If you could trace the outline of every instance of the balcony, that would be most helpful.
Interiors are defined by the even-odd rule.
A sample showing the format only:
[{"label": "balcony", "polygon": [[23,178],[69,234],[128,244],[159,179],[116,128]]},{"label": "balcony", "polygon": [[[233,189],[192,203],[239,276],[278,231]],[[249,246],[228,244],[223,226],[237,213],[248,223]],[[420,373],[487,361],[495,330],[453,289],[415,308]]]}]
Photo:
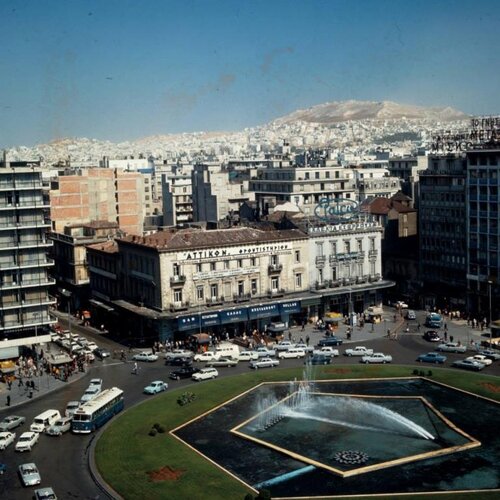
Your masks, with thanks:
[{"label": "balcony", "polygon": [[283,289],[272,289],[268,290],[268,297],[270,298],[281,297],[285,295],[285,290]]},{"label": "balcony", "polygon": [[29,280],[23,280],[19,283],[15,282],[4,283],[0,283],[0,290],[5,290],[22,288],[35,287],[39,287],[43,286],[43,287],[55,285],[56,279],[44,278],[43,279]]},{"label": "balcony", "polygon": [[16,301],[17,302],[4,303],[1,307],[0,305],[0,310],[13,310],[32,307],[35,306],[41,306],[52,305],[56,303],[56,299],[53,297],[47,296],[49,297],[36,298],[36,299]]},{"label": "balcony", "polygon": [[240,294],[234,294],[233,296],[234,302],[238,303],[241,302],[245,302],[251,300],[251,294],[249,293],[244,293]]},{"label": "balcony", "polygon": [[218,296],[211,296],[213,297],[208,297],[206,300],[206,305],[209,306],[215,305],[219,305],[224,303],[224,297],[222,296],[216,297]]},{"label": "balcony", "polygon": [[177,311],[186,310],[189,308],[189,301],[177,301],[170,304],[170,311],[173,312]]},{"label": "balcony", "polygon": [[378,254],[378,251],[376,250],[370,250],[368,253],[368,257],[371,258],[376,258]]},{"label": "balcony", "polygon": [[170,277],[170,284],[173,285],[181,285],[185,284],[186,280],[186,277],[183,275],[175,275]]},{"label": "balcony", "polygon": [[326,261],[326,256],[324,255],[319,255],[315,257],[315,262],[317,266],[324,266],[324,265]]},{"label": "balcony", "polygon": [[270,274],[279,273],[282,271],[283,267],[283,265],[281,264],[270,264],[268,267],[268,273]]}]

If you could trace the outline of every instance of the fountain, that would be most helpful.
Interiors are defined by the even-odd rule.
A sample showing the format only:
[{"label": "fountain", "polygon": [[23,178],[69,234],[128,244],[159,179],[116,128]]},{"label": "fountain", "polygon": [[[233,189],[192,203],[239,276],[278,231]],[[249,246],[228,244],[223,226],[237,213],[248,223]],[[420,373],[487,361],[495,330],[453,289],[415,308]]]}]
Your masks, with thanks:
[{"label": "fountain", "polygon": [[[392,493],[495,488],[500,487],[500,477],[497,472],[497,451],[500,442],[489,444],[491,439],[489,422],[498,414],[498,404],[419,378],[373,380],[315,380],[312,366],[307,366],[302,380],[263,383],[175,430],[175,435],[254,489],[268,488],[275,497],[306,497],[376,493],[380,495]],[[457,471],[457,452],[465,470],[470,471],[464,479]],[[489,436],[487,448],[468,433]]]}]

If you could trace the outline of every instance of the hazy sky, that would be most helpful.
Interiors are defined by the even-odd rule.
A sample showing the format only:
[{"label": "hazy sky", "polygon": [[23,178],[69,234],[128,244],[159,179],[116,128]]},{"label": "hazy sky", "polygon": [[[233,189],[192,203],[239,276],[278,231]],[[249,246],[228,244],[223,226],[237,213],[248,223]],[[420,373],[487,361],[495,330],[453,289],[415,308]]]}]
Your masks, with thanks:
[{"label": "hazy sky", "polygon": [[500,29],[500,0],[449,1],[441,0],[348,0],[344,1],[294,0],[178,0],[100,0],[94,1],[62,0],[0,0],[0,146],[30,145],[63,137],[81,136],[118,141],[156,134],[210,130],[237,130],[266,122],[300,108],[335,100],[387,100],[420,105],[452,106],[470,114],[500,114],[500,71],[498,37]]}]

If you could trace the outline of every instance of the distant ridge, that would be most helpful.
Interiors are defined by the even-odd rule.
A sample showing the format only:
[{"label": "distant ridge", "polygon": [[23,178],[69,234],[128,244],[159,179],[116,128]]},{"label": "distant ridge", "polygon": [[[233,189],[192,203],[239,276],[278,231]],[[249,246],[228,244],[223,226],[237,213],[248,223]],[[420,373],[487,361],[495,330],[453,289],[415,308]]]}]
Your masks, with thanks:
[{"label": "distant ridge", "polygon": [[375,120],[422,119],[437,121],[445,121],[462,120],[468,117],[462,112],[450,107],[424,107],[412,105],[399,104],[391,101],[365,101],[349,100],[347,101],[337,101],[320,104],[306,109],[296,111],[274,121],[274,123],[291,123],[299,121],[327,125],[347,121],[371,119]]}]

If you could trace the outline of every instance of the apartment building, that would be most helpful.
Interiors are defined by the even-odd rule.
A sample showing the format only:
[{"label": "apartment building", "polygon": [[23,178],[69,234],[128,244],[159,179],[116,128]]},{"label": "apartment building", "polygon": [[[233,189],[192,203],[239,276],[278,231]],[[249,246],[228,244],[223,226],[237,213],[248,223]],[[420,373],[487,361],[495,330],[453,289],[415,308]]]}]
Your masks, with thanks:
[{"label": "apartment building", "polygon": [[179,174],[174,173],[162,175],[162,192],[163,226],[172,226],[186,224],[194,221],[193,212],[192,183],[191,173]]},{"label": "apartment building", "polygon": [[390,176],[388,168],[379,168],[359,167],[353,169],[354,176],[356,181],[356,187],[359,194],[359,201],[362,202],[366,199],[372,197],[384,197],[389,198],[397,193],[401,187],[401,181],[398,177]]},{"label": "apartment building", "polygon": [[499,197],[500,179],[500,149],[497,145],[485,144],[475,149],[467,152],[467,274],[467,297],[468,307],[471,312],[482,315],[488,319],[490,314],[493,320],[497,319],[500,312],[500,287],[499,283],[500,251]]},{"label": "apartment building", "polygon": [[255,200],[262,214],[267,214],[272,207],[285,202],[291,202],[296,205],[307,215],[313,216],[317,205],[324,199],[340,198],[353,200],[357,200],[356,182],[352,170],[338,166],[320,167],[296,167],[268,168],[259,168],[251,179],[249,189],[255,193]]},{"label": "apartment building", "polygon": [[94,168],[69,172],[64,172],[56,178],[51,181],[50,196],[50,213],[53,231],[62,233],[66,225],[85,224],[95,220],[112,222],[116,222],[122,231],[133,234],[143,234],[145,195],[143,175],[136,172],[127,172],[120,169]]},{"label": "apartment building", "polygon": [[464,155],[450,154],[448,155],[433,155],[428,157],[428,168],[420,173],[419,234],[419,272],[423,287],[422,294],[426,305],[444,307],[464,308],[466,303],[467,245],[466,189],[467,161]]},{"label": "apartment building", "polygon": [[235,168],[227,169],[219,165],[199,164],[194,167],[192,177],[193,221],[218,221],[226,217],[232,213],[237,214],[240,206],[246,202],[254,200],[254,193],[249,191],[248,187],[249,185],[250,174],[247,169],[239,168]]},{"label": "apartment building", "polygon": [[55,304],[55,299],[49,295],[49,287],[56,283],[49,276],[48,272],[53,263],[47,256],[46,252],[53,245],[47,234],[51,227],[47,215],[49,204],[48,199],[43,195],[41,170],[36,165],[13,167],[5,158],[0,167],[0,359],[16,358],[20,355],[22,347],[29,347],[50,341],[49,328],[55,321],[49,314],[49,307]]}]

